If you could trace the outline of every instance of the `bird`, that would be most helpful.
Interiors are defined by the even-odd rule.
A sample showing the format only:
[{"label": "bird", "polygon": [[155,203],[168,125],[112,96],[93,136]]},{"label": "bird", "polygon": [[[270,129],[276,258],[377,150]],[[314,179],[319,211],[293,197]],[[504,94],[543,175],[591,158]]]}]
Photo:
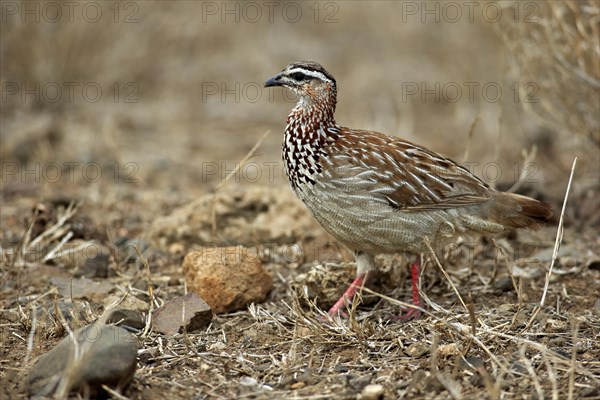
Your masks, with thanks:
[{"label": "bird", "polygon": [[282,147],[283,165],[292,189],[323,228],[336,239],[353,252],[357,268],[356,277],[342,296],[328,311],[329,316],[344,315],[346,307],[376,268],[375,255],[403,253],[413,258],[411,269],[413,305],[401,319],[410,320],[422,317],[422,302],[419,290],[419,283],[423,254],[427,254],[431,244],[438,246],[450,242],[461,234],[493,234],[516,228],[538,229],[553,216],[552,208],[549,204],[517,194],[495,190],[460,164],[425,147],[400,138],[368,130],[348,128],[337,124],[334,116],[337,102],[337,83],[333,76],[319,63],[312,61],[299,61],[291,64],[265,82],[265,87],[282,87],[294,93],[299,98],[287,118]]}]

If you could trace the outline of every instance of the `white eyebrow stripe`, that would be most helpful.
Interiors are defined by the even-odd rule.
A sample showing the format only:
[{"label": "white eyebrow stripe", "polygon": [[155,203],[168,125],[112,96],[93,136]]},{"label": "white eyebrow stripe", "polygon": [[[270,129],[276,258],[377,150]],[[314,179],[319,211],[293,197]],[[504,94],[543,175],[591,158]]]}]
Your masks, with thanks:
[{"label": "white eyebrow stripe", "polygon": [[293,69],[288,71],[288,74],[291,74],[299,72],[303,73],[303,74],[311,76],[325,81],[332,82],[329,78],[326,77],[323,73],[302,68],[303,67],[297,67]]}]

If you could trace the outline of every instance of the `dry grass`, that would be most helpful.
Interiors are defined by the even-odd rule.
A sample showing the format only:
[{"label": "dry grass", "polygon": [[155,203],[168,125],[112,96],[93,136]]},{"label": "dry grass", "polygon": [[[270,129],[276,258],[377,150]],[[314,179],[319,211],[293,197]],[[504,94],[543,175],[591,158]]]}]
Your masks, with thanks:
[{"label": "dry grass", "polygon": [[[352,303],[348,319],[329,319],[294,281],[299,275],[325,271],[331,262],[344,260],[343,250],[327,247],[323,232],[309,232],[295,239],[302,255],[290,260],[290,247],[280,243],[255,243],[264,251],[264,263],[276,282],[268,301],[231,314],[217,316],[205,330],[167,337],[152,331],[149,311],[145,328],[138,334],[141,351],[133,387],[113,398],[357,398],[367,384],[383,384],[386,398],[465,399],[551,398],[555,399],[600,398],[600,320],[593,288],[600,279],[598,225],[588,199],[599,199],[598,168],[598,140],[598,6],[594,1],[538,3],[537,23],[488,23],[482,20],[435,24],[415,18],[398,24],[402,3],[386,3],[377,8],[354,2],[339,3],[338,24],[313,23],[312,18],[293,24],[199,22],[202,2],[139,2],[138,24],[114,24],[110,18],[93,25],[79,19],[72,24],[3,22],[0,42],[2,83],[97,82],[106,91],[114,82],[137,84],[139,103],[126,103],[104,96],[100,102],[22,102],[12,95],[0,108],[3,164],[29,168],[54,162],[99,163],[104,177],[95,183],[81,178],[80,170],[73,181],[5,175],[2,181],[0,289],[0,397],[26,398],[23,378],[33,361],[73,330],[105,315],[106,310],[135,298],[151,310],[186,292],[179,265],[186,251],[205,244],[195,236],[166,246],[143,242],[152,221],[192,199],[227,186],[267,185],[274,192],[284,184],[279,163],[273,180],[265,174],[259,182],[238,179],[245,161],[280,162],[280,136],[259,137],[267,130],[280,132],[290,105],[277,91],[273,101],[221,101],[219,94],[202,101],[202,83],[260,83],[294,59],[317,59],[335,74],[340,87],[339,122],[400,135],[466,161],[498,162],[504,173],[498,185],[544,197],[560,210],[572,160],[579,157],[569,202],[561,216],[562,248],[555,248],[556,227],[486,240],[460,239],[423,266],[424,318],[401,324],[389,319],[405,306],[409,287],[402,258],[378,258],[384,275],[379,286],[363,288],[364,300],[374,299],[374,304]],[[500,82],[509,94],[511,84],[537,83],[539,103],[514,102],[508,97],[495,104],[476,96],[475,102],[412,98],[402,102],[402,83],[469,82]],[[74,240],[104,245],[111,251],[109,277],[93,279],[108,286],[118,301],[93,293],[79,299],[58,289],[55,278],[69,279],[81,272],[73,260],[86,246],[73,246]],[[226,218],[244,220],[261,210],[233,209]],[[125,254],[118,242],[140,238],[139,246]],[[347,285],[330,271],[327,290]],[[136,165],[135,182],[126,181],[125,163]],[[316,245],[328,250],[312,258],[306,256]],[[219,166],[218,174],[206,175],[205,163]],[[74,305],[66,315],[60,311],[66,301]],[[121,174],[114,180],[115,161]]]},{"label": "dry grass", "polygon": [[566,1],[532,2],[528,6],[530,17],[522,16],[528,23],[521,23],[509,18],[498,30],[508,48],[508,53],[511,57],[510,74],[529,90],[521,91],[524,100],[529,96],[532,101],[524,101],[524,107],[539,117],[540,123],[565,135],[577,135],[586,136],[600,146],[600,64],[600,4],[596,1]]}]

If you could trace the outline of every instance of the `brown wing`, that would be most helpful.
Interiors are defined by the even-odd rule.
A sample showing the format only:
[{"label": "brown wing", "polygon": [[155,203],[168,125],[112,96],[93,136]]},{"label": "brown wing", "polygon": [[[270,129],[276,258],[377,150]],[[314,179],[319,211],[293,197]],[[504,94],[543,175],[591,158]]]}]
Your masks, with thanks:
[{"label": "brown wing", "polygon": [[[453,208],[476,204],[488,201],[493,192],[486,184],[457,163],[425,148],[409,142],[375,132],[340,128],[335,145],[326,147],[334,172],[345,176],[341,178],[352,180],[349,175],[353,175],[357,190],[366,190],[379,195],[388,202],[390,206],[408,211],[421,211]],[[346,190],[352,190],[349,185]]]}]

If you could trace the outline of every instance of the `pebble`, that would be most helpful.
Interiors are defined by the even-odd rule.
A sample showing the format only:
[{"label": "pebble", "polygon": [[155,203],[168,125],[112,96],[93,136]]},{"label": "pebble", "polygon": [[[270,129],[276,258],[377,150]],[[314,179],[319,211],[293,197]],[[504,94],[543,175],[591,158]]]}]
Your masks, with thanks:
[{"label": "pebble", "polygon": [[451,343],[447,344],[443,344],[438,347],[437,351],[440,357],[455,356],[461,354],[461,352],[456,343]]},{"label": "pebble", "polygon": [[150,247],[148,243],[140,239],[130,239],[126,237],[121,237],[114,240],[114,245],[116,248],[116,253],[118,262],[126,264],[127,263],[134,263],[139,261],[139,254],[145,255],[147,258],[149,254],[144,254]]},{"label": "pebble", "polygon": [[498,279],[494,282],[494,289],[500,292],[506,292],[513,291],[514,287],[513,282],[510,276],[506,276]]},{"label": "pebble", "polygon": [[429,344],[421,342],[417,342],[407,347],[404,351],[408,356],[417,358],[422,356],[426,354],[430,351],[431,346]]},{"label": "pebble", "polygon": [[87,278],[83,277],[76,279],[65,277],[54,277],[50,279],[50,284],[57,287],[59,295],[65,298],[74,299],[78,299],[83,298],[96,301],[105,298],[109,292],[115,290],[114,284],[104,281],[97,282]]},{"label": "pebble", "polygon": [[149,303],[141,300],[134,296],[130,294],[124,297],[124,296],[120,294],[119,295],[113,294],[105,297],[103,303],[105,307],[113,306],[121,309],[136,310],[142,312],[147,312],[149,309]]},{"label": "pebble", "polygon": [[484,366],[485,362],[484,360],[478,357],[474,356],[467,356],[464,360],[462,357],[458,358],[458,362],[457,362],[459,367],[467,370],[474,369],[476,370]]},{"label": "pebble", "polygon": [[105,246],[95,241],[87,241],[80,239],[75,239],[63,245],[60,252],[62,255],[56,258],[57,262],[64,265],[69,268],[74,268],[78,269],[77,274],[79,276],[83,275],[89,278],[95,277],[97,273],[101,275],[104,272],[108,273],[110,250]]},{"label": "pebble", "polygon": [[516,305],[508,303],[504,303],[506,304],[502,304],[497,307],[496,310],[498,314],[514,314],[515,311],[517,307]]},{"label": "pebble", "polygon": [[201,298],[192,293],[189,293],[185,295],[169,301],[153,312],[153,330],[167,335],[171,335],[185,331],[190,333],[201,329],[209,324],[212,319],[212,311],[210,306]]},{"label": "pebble", "polygon": [[[77,345],[74,345],[72,338],[68,336],[63,339],[51,350],[39,358],[32,368],[27,379],[27,386],[30,394],[36,396],[52,396],[64,398],[68,393],[89,391],[91,397],[102,392],[101,386],[106,385],[118,391],[125,389],[131,382],[135,373],[138,345],[138,341],[136,337],[123,328],[112,325],[92,324],[74,331],[74,337]],[[57,393],[62,381],[66,379],[63,393]],[[76,349],[79,354],[75,358]]]},{"label": "pebble", "polygon": [[121,308],[112,310],[106,319],[106,323],[124,327],[126,329],[131,328],[138,331],[144,329],[145,325],[145,321],[144,317],[141,312],[136,310],[124,309]]},{"label": "pebble", "polygon": [[88,278],[107,278],[109,274],[110,254],[106,253],[100,253],[92,257],[86,258],[86,259],[80,271],[78,271],[78,275],[84,276]]},{"label": "pebble", "polygon": [[594,270],[600,270],[600,258],[593,258],[595,259],[591,259],[586,263],[586,267],[589,269]]},{"label": "pebble", "polygon": [[205,250],[188,253],[183,262],[182,267],[188,289],[205,300],[217,314],[235,311],[244,309],[250,304],[264,301],[273,286],[272,278],[263,267],[259,257],[251,250],[242,246],[234,246],[232,247],[212,247]]},{"label": "pebble", "polygon": [[361,400],[378,400],[383,399],[384,395],[384,386],[380,384],[369,384],[363,388],[362,392],[358,398]]}]

